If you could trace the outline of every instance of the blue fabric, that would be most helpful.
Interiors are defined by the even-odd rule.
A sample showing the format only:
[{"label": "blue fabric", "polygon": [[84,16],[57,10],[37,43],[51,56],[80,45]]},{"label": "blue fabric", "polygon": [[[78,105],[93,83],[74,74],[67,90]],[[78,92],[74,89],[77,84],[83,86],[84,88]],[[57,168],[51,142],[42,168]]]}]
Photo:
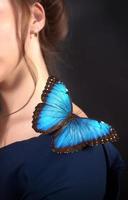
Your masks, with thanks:
[{"label": "blue fabric", "polygon": [[[124,168],[124,162],[119,152],[116,147],[111,142],[104,144],[108,158],[108,162],[106,159],[104,150],[102,145],[94,146],[78,152],[66,154],[57,154],[51,151],[50,144],[51,146],[51,139],[50,135],[40,135],[40,136],[22,141],[16,142],[9,145],[0,149],[0,199],[3,200],[106,200],[117,200],[119,196],[119,184],[120,176]],[[107,175],[107,164],[109,169]]]}]

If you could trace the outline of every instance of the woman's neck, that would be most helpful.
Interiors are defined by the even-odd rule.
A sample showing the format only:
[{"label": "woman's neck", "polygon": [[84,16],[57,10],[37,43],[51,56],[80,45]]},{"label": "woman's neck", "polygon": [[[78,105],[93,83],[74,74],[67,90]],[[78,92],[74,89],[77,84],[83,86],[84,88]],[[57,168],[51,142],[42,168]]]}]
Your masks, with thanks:
[{"label": "woman's neck", "polygon": [[[44,66],[40,66],[39,70],[38,68],[38,78],[35,92],[34,91],[35,86],[33,79],[26,65],[25,67],[22,66],[16,69],[18,70],[13,74],[13,78],[12,75],[9,81],[9,79],[3,83],[0,84],[0,105],[1,109],[0,116],[1,119],[7,118],[11,119],[9,120],[14,120],[18,118],[27,117],[32,115],[33,110],[37,103],[39,103],[41,100],[41,94],[43,90],[46,83],[47,79],[49,75],[47,71],[45,64]],[[29,99],[33,92],[34,94],[31,99],[28,103],[23,109],[19,110],[19,109],[23,107]],[[11,113],[17,111],[18,109],[19,111],[11,115],[8,115]],[[40,68],[43,71],[39,71]]]}]

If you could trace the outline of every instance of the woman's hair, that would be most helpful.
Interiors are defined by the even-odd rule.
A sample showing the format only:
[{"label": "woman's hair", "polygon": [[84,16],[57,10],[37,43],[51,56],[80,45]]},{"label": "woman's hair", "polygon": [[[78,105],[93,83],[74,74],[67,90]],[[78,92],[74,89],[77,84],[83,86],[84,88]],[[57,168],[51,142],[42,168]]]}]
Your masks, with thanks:
[{"label": "woman's hair", "polygon": [[[67,8],[65,4],[64,0],[11,0],[13,10],[14,10],[15,19],[16,27],[17,40],[18,42],[20,52],[20,56],[19,63],[21,59],[23,56],[25,60],[36,86],[37,81],[37,77],[35,71],[37,72],[35,64],[32,62],[31,58],[30,58],[26,56],[25,47],[25,42],[27,37],[29,25],[29,20],[31,16],[31,11],[30,9],[33,4],[33,3],[38,2],[43,6],[45,13],[46,18],[45,25],[41,31],[39,33],[39,40],[41,51],[49,73],[50,74],[52,70],[52,68],[56,62],[56,58],[58,58],[57,46],[61,40],[62,41],[65,38],[68,32],[68,15]],[[18,34],[19,15],[18,14],[20,10],[22,22],[21,23],[21,39]],[[28,65],[28,59],[30,64],[31,61],[31,66],[29,63]],[[29,100],[30,100],[33,95],[32,95]]]},{"label": "woman's hair", "polygon": [[[45,25],[43,29],[39,32],[39,40],[41,51],[49,72],[50,74],[50,67],[54,65],[58,56],[57,47],[58,43],[64,39],[67,34],[68,30],[68,17],[67,8],[65,3],[64,0],[15,0],[11,0],[14,11],[15,18],[16,22],[17,34],[18,43],[21,54],[21,58],[22,56],[26,57],[25,47],[25,43],[28,32],[29,25],[29,21],[31,13],[30,7],[36,2],[39,2],[43,7],[45,12],[46,18]],[[21,13],[21,20],[22,18],[21,25],[21,39],[19,38],[18,31],[18,22],[19,17],[18,12],[20,11]]]}]

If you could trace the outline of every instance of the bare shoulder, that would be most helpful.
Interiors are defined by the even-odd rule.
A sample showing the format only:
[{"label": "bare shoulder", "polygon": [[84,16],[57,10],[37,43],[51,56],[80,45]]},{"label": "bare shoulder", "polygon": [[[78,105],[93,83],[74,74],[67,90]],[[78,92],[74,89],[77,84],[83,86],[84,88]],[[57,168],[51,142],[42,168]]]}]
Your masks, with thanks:
[{"label": "bare shoulder", "polygon": [[81,117],[88,117],[86,113],[77,105],[74,103],[72,103],[73,107],[73,113],[74,113]]}]

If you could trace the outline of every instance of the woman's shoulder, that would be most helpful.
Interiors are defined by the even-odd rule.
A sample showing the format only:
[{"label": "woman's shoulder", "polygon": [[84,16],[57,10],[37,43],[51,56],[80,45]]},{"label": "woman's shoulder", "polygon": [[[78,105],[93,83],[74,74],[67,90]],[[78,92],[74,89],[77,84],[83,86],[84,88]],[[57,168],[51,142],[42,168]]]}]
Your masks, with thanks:
[{"label": "woman's shoulder", "polygon": [[[104,149],[106,153],[106,154],[109,164],[110,167],[115,169],[116,168],[117,170],[120,169],[118,170],[122,169],[122,170],[127,168],[126,163],[123,159],[121,153],[118,149],[114,143],[110,142],[105,142],[107,143],[102,144]],[[86,117],[88,118],[87,114],[77,105],[74,102],[73,104],[73,109],[74,113],[78,114],[81,117]]]},{"label": "woman's shoulder", "polygon": [[74,102],[72,103],[73,109],[73,113],[75,113],[79,115],[77,116],[84,117],[88,117],[86,113],[76,104]]},{"label": "woman's shoulder", "polygon": [[126,169],[126,163],[121,154],[120,150],[116,146],[115,144],[111,142],[106,142],[108,143],[103,144],[103,146],[105,150],[107,158],[108,163],[110,168],[114,170],[118,171],[122,170],[121,171]]}]

